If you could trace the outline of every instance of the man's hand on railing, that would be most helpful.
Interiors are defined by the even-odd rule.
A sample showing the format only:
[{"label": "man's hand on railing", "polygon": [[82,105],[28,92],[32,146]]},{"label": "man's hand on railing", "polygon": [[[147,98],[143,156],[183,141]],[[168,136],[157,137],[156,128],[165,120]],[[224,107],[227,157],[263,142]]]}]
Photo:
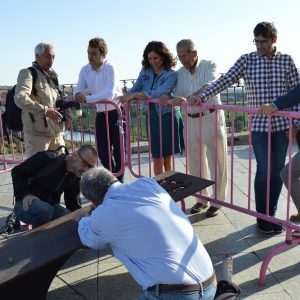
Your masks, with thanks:
[{"label": "man's hand on railing", "polygon": [[272,103],[270,104],[263,104],[258,110],[257,114],[260,115],[266,114],[270,115],[275,112],[277,111],[277,107],[273,104]]},{"label": "man's hand on railing", "polygon": [[190,105],[194,106],[195,105],[201,105],[199,104],[203,103],[202,97],[197,96],[193,96],[193,95],[189,97],[188,96],[187,101],[188,101]]}]

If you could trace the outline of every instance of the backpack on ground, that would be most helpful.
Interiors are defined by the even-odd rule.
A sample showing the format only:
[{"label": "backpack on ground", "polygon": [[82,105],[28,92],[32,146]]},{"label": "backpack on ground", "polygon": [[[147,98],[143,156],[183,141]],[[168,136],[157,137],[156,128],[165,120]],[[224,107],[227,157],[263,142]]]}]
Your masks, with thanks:
[{"label": "backpack on ground", "polygon": [[241,292],[241,291],[240,287],[236,284],[230,281],[223,280],[219,280],[217,284],[217,288],[214,300],[232,300],[237,298],[237,297]]},{"label": "backpack on ground", "polygon": [[0,234],[6,234],[6,235],[14,233],[15,230],[20,228],[20,222],[18,218],[17,217],[13,211],[12,213],[8,215],[6,220],[5,222],[5,226],[0,229]]},{"label": "backpack on ground", "polygon": [[[15,103],[14,98],[16,85],[11,89],[9,90],[6,96],[5,112],[2,115],[2,119],[3,129],[7,136],[8,136],[8,130],[18,131],[22,131],[23,130],[23,126],[21,116],[22,111]],[[27,68],[30,70],[32,77],[32,89],[31,94],[36,96],[37,92],[35,86],[37,79],[37,72],[35,68],[31,67]]]}]

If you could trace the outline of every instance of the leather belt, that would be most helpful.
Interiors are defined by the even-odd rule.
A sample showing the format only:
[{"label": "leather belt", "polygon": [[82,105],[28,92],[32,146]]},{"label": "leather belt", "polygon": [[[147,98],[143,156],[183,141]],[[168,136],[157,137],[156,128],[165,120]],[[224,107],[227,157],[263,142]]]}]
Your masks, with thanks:
[{"label": "leather belt", "polygon": [[[101,111],[103,112],[98,112],[95,114],[100,115],[105,115],[106,113],[106,111]],[[112,112],[116,111],[116,109],[111,110],[107,111],[108,114]]]},{"label": "leather belt", "polygon": [[[192,114],[188,113],[188,116],[192,118],[196,118],[200,117],[200,113],[198,113]],[[212,109],[209,109],[209,114],[214,112],[216,110]],[[205,116],[206,115],[204,111],[202,111],[201,114],[201,116]]]},{"label": "leather belt", "polygon": [[[181,284],[157,284],[157,285],[150,287],[147,290],[149,291],[156,292],[160,293],[164,291],[187,291],[185,292],[192,291],[201,291],[201,285],[199,284],[193,284],[189,285]],[[202,286],[203,290],[204,290],[210,286],[215,280],[216,279],[215,274],[214,272],[213,275],[209,277],[206,281],[202,282]]]}]

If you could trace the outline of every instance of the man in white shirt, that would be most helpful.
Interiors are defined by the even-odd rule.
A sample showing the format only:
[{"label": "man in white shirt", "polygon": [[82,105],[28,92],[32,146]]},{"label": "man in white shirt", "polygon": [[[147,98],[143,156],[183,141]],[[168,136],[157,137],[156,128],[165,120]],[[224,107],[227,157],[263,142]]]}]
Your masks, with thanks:
[{"label": "man in white shirt", "polygon": [[[196,176],[216,181],[215,188],[215,196],[217,200],[225,200],[227,188],[227,143],[225,117],[223,109],[216,111],[212,109],[199,111],[199,107],[189,107],[187,116],[188,120],[188,151],[190,174]],[[174,97],[187,97],[198,93],[203,90],[213,81],[217,78],[216,65],[212,61],[204,60],[200,60],[194,42],[188,38],[177,42],[177,54],[179,59],[183,66],[178,71],[178,77],[176,86],[174,92]],[[198,200],[191,210],[191,213],[197,213],[208,206],[206,200]],[[213,203],[206,213],[206,217],[212,217],[217,215],[219,211],[219,206]],[[211,104],[221,104],[219,94],[207,100]],[[202,191],[202,195],[209,196],[209,191],[206,189]],[[200,122],[202,122],[202,133],[200,133]],[[217,137],[215,131],[215,124],[217,124]],[[214,175],[217,168],[217,176]],[[217,122],[214,121],[217,116]],[[214,152],[217,148],[217,153]],[[200,172],[200,165],[202,167]],[[208,168],[210,173],[209,177]]]},{"label": "man in white shirt", "polygon": [[[106,42],[101,38],[97,37],[89,40],[88,51],[87,49],[89,63],[81,69],[78,82],[74,92],[76,101],[82,103],[91,103],[110,100],[118,103],[117,98],[122,95],[119,78],[116,67],[106,59],[108,50]],[[118,173],[121,168],[120,132],[122,125],[122,120],[119,120],[117,111],[113,105],[96,103],[97,113],[95,127],[96,125],[96,135],[98,155],[101,162],[104,167],[111,170],[114,173]],[[109,135],[109,140],[107,136],[106,111],[108,111]],[[122,183],[124,174],[124,172],[117,177]],[[110,141],[110,145],[108,145],[108,141]]]},{"label": "man in white shirt", "polygon": [[188,219],[168,194],[155,180],[145,177],[140,178],[129,184],[121,183],[107,170],[103,168],[94,168],[85,172],[81,180],[81,191],[84,196],[93,203],[95,208],[90,216],[86,216],[87,210],[78,210],[74,216],[76,220],[80,219],[78,231],[81,242],[86,246],[95,249],[103,248],[107,245],[111,246],[114,254],[126,267],[137,282],[143,289],[143,293],[138,299],[180,299],[192,300],[197,299],[214,299],[216,288],[213,266],[210,257],[198,237]]}]

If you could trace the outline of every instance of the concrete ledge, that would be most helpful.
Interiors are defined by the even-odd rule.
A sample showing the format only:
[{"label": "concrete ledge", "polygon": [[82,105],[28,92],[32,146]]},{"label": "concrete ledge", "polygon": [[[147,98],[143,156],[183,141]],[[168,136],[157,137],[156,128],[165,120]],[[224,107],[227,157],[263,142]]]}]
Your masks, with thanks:
[{"label": "concrete ledge", "polygon": [[[234,145],[237,146],[244,145],[248,145],[249,143],[249,133],[247,132],[242,132],[240,133],[234,133]],[[231,138],[232,138],[230,133],[228,134],[227,135],[227,145],[230,146],[231,144]]]}]

